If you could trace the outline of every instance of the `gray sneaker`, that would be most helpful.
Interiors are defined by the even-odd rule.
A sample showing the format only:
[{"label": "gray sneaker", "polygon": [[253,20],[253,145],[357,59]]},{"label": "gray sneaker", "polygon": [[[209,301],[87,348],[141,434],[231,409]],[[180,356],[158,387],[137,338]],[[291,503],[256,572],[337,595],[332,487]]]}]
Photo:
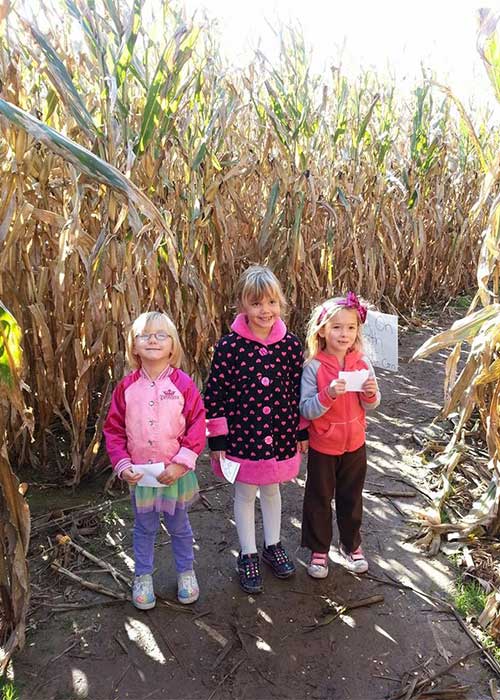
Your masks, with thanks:
[{"label": "gray sneaker", "polygon": [[132,593],[132,601],[135,607],[142,610],[152,609],[156,604],[156,598],[154,593],[152,575],[150,574],[143,574],[134,578]]}]

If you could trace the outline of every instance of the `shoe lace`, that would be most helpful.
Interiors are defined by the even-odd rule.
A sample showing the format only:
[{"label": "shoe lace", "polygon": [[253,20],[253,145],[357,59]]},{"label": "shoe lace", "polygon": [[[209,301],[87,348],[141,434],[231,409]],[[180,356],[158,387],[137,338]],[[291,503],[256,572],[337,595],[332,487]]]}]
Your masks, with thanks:
[{"label": "shoe lace", "polygon": [[186,589],[191,590],[195,588],[195,583],[196,581],[194,573],[190,572],[183,572],[180,576],[180,581],[182,588]]},{"label": "shoe lace", "polygon": [[248,559],[244,560],[245,574],[246,578],[250,578],[252,579],[257,578],[260,574],[259,564],[258,560],[252,559]]},{"label": "shoe lace", "polygon": [[151,584],[148,578],[144,576],[136,578],[134,589],[135,588],[137,595],[142,596],[150,593],[151,588]]},{"label": "shoe lace", "polygon": [[275,545],[274,547],[270,547],[271,553],[279,565],[290,563],[289,562],[289,558],[286,552],[281,545]]}]

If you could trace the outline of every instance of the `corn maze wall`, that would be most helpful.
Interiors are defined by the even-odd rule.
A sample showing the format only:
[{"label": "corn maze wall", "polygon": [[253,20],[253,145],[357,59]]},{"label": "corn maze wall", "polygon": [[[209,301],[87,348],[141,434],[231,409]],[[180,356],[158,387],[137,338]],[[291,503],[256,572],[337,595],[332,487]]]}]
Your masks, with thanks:
[{"label": "corn maze wall", "polygon": [[[177,324],[186,354],[186,369],[203,381],[213,344],[233,315],[233,286],[240,271],[250,262],[268,263],[281,279],[290,304],[289,324],[300,335],[312,304],[332,293],[353,289],[386,311],[411,313],[423,304],[448,300],[473,286],[482,227],[481,216],[471,225],[468,214],[479,194],[481,164],[469,127],[450,94],[423,78],[408,97],[400,97],[392,83],[368,72],[352,80],[336,67],[324,76],[311,73],[308,52],[299,33],[282,29],[280,59],[272,65],[261,52],[244,71],[227,67],[209,25],[187,21],[172,3],[162,2],[156,18],[147,17],[139,0],[128,7],[112,0],[94,3],[71,0],[57,5],[45,30],[6,8],[0,18],[0,299],[21,325],[24,355],[25,404],[34,422],[33,441],[15,413],[7,426],[8,451],[16,464],[59,473],[75,485],[99,463],[101,426],[111,389],[124,372],[124,334],[133,318],[146,309],[168,310]],[[494,153],[498,136],[481,122],[476,129],[483,151]]]}]

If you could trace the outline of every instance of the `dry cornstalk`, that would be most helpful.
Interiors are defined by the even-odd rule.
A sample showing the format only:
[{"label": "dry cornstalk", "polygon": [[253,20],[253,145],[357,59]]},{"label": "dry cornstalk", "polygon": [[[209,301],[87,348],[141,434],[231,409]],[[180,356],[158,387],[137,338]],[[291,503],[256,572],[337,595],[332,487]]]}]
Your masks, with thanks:
[{"label": "dry cornstalk", "polygon": [[321,621],[304,627],[304,632],[310,632],[329,624],[342,615],[351,610],[376,604],[384,601],[384,596],[380,595],[375,595],[370,597],[354,601],[349,602],[339,606],[328,606],[333,608],[335,612],[326,614]]},{"label": "dry cornstalk", "polygon": [[[405,700],[410,700],[411,697],[420,698],[422,693],[428,694],[435,691],[433,690],[425,690],[426,686],[430,685],[435,682],[438,678],[446,674],[459,663],[461,663],[473,655],[480,653],[481,649],[472,649],[445,667],[435,672],[428,677],[415,683],[415,678],[413,678],[409,685],[404,688],[398,693],[391,696],[390,700],[398,700],[402,698]],[[466,686],[465,691],[469,689]]]},{"label": "dry cornstalk", "polygon": [[131,579],[118,570],[108,562],[105,561],[94,555],[79,545],[72,541],[70,537],[66,535],[57,535],[56,540],[59,545],[72,547],[77,552],[96,564],[102,569],[111,574],[115,580],[119,579],[125,583],[129,588],[131,585]]},{"label": "dry cornstalk", "polygon": [[50,564],[50,567],[62,575],[72,580],[89,589],[120,600],[125,601],[129,600],[129,596],[123,593],[118,592],[101,585],[84,579],[76,574],[75,574],[62,566],[55,561]]}]

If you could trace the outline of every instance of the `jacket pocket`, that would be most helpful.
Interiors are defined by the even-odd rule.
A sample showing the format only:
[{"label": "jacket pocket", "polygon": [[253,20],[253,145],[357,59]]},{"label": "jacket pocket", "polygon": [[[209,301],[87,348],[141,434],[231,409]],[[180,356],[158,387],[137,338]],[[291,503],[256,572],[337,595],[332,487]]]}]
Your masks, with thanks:
[{"label": "jacket pocket", "polygon": [[333,437],[336,432],[338,428],[338,423],[330,423],[325,426],[324,425],[316,426],[316,431],[319,437],[323,439],[328,439]]},{"label": "jacket pocket", "polygon": [[365,419],[357,417],[349,423],[348,428],[348,438],[347,451],[351,451],[361,446],[365,441],[366,434],[365,423]]}]

